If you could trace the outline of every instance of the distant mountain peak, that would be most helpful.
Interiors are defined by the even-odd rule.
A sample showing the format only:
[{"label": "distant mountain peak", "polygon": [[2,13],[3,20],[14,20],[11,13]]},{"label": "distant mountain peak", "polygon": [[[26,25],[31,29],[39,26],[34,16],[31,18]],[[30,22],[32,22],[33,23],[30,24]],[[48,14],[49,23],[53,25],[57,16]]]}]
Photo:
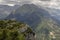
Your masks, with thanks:
[{"label": "distant mountain peak", "polygon": [[15,10],[13,10],[9,16],[8,15],[7,19],[12,19],[16,18],[14,19],[22,21],[32,26],[33,25],[37,23],[38,24],[41,20],[41,19],[44,15],[45,17],[48,16],[49,17],[50,16],[48,12],[49,11],[47,11],[44,9],[40,8],[37,6],[33,4],[25,4],[21,6]]},{"label": "distant mountain peak", "polygon": [[[60,30],[60,29],[58,29],[59,27],[55,21],[55,20],[52,20],[52,19],[48,11],[47,11],[44,8],[39,8],[39,7],[37,7],[36,5],[33,4],[25,4],[21,6],[14,11],[11,12],[11,14],[7,17],[7,19],[14,19],[18,21],[21,21],[29,25],[29,26],[31,26],[32,29],[36,32],[38,40],[43,40],[43,38],[45,38],[44,40],[48,40],[51,39],[52,37],[50,38],[49,34],[50,35],[50,32],[53,31],[55,32],[55,34],[60,32],[59,31],[58,32],[56,30]],[[41,35],[44,34],[44,35]],[[44,36],[44,35],[46,35]],[[54,35],[55,36],[55,35]],[[43,37],[42,36],[43,36]],[[41,38],[41,39],[40,39]],[[49,39],[48,39],[49,38]]]}]

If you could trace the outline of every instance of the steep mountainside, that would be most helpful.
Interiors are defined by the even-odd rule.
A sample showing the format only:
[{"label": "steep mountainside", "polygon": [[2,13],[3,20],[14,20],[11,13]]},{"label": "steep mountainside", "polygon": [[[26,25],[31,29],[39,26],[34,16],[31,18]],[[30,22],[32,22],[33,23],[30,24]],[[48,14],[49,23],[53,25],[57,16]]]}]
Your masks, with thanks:
[{"label": "steep mountainside", "polygon": [[30,25],[31,26],[35,26],[42,21],[41,18],[45,17],[49,18],[50,16],[48,13],[48,12],[41,8],[39,8],[35,5],[31,4],[24,4],[24,5],[13,11],[7,18],[8,19],[15,19],[19,21],[21,21]]},{"label": "steep mountainside", "polygon": [[21,22],[17,22],[16,20],[0,20],[0,40],[35,40],[35,33],[31,30],[33,29],[29,28],[29,26],[28,25]]},{"label": "steep mountainside", "polygon": [[33,4],[24,4],[24,5],[13,11],[6,19],[14,19],[18,21],[21,21],[28,24],[30,26],[31,26],[32,29],[36,32],[37,38],[36,40],[60,40],[59,36],[60,37],[59,35],[60,33],[59,30],[60,32],[60,26],[59,28],[60,25],[57,25],[59,24],[54,21],[56,20],[53,20],[49,14],[50,13],[42,8],[43,7],[40,8]]}]

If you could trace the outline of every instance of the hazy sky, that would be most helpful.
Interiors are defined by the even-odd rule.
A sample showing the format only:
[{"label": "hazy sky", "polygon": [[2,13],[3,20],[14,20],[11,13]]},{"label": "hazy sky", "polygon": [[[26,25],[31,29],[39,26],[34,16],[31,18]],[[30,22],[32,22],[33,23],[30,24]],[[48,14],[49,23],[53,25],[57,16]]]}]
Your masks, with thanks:
[{"label": "hazy sky", "polygon": [[[60,10],[60,0],[0,0],[0,5],[6,5],[10,6],[19,5],[25,4],[32,3],[39,6],[48,7],[54,9],[59,9]],[[60,17],[60,12],[59,10],[58,15],[56,12],[58,11],[53,10],[53,13],[56,13],[56,15],[53,16],[56,16],[57,14],[57,18],[59,14]],[[50,11],[51,11],[51,10],[50,9]],[[52,14],[52,13],[51,12],[51,14]]]},{"label": "hazy sky", "polygon": [[11,6],[24,4],[28,3],[32,3],[38,5],[39,5],[47,7],[60,9],[60,0],[0,0],[0,5],[7,5]]}]

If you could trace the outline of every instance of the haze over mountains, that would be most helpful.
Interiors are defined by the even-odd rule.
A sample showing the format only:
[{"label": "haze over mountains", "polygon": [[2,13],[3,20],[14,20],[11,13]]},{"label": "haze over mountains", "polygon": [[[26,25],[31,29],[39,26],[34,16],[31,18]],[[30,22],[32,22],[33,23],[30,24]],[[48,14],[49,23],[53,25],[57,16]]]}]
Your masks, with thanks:
[{"label": "haze over mountains", "polygon": [[[17,21],[20,21],[25,23],[28,24],[33,30],[36,33],[36,36],[37,36],[36,40],[60,40],[60,1],[59,0],[18,0],[16,1],[16,0],[4,0],[2,1],[2,0],[0,1],[0,4],[2,4],[2,5],[0,5],[0,20],[3,20],[3,19],[8,19],[8,20],[11,19],[11,20],[17,20]],[[5,3],[5,4],[4,3]],[[3,4],[4,4],[4,5]]]},{"label": "haze over mountains", "polygon": [[5,5],[0,5],[0,19],[4,19],[6,17],[14,10],[20,6],[17,5],[13,6],[15,7],[11,6]]},{"label": "haze over mountains", "polygon": [[51,16],[57,19],[58,20],[60,20],[60,9],[56,9],[52,8],[54,9],[50,8],[46,8],[50,11]]},{"label": "haze over mountains", "polygon": [[[60,40],[60,38],[59,38],[60,36],[59,35],[60,34],[59,30],[60,30],[60,26],[57,21],[55,21],[54,19],[52,19],[51,15],[49,14],[49,12],[44,9],[42,7],[40,8],[39,7],[33,4],[25,4],[24,5],[19,7],[19,8],[16,9],[17,9],[12,11],[6,18],[6,19],[13,19],[18,21],[21,21],[29,25],[29,26],[31,26],[32,29],[34,30],[37,36],[37,40],[44,40],[45,39],[45,40],[53,39],[53,40]],[[53,35],[51,36],[51,32]],[[58,34],[57,36],[56,34]],[[44,36],[44,35],[46,35]],[[43,38],[45,38],[43,39]],[[42,35],[43,34],[43,35]],[[51,36],[51,37],[50,36]]]},{"label": "haze over mountains", "polygon": [[[2,17],[4,18],[7,16],[11,13],[11,11],[15,10],[16,8],[18,8],[20,5],[15,5],[16,6],[0,5],[0,20]],[[48,9],[48,10],[46,10],[47,11],[50,12],[51,16],[55,17],[57,20],[60,20],[60,14],[59,13],[60,11],[59,9],[49,8],[49,7],[48,8],[46,7],[46,8],[44,7],[45,9]],[[7,15],[5,16],[5,15]],[[39,7],[39,6],[38,6]],[[41,6],[42,7],[42,6]],[[49,11],[48,10],[49,10]],[[2,12],[3,11],[3,12]]]},{"label": "haze over mountains", "polygon": [[[30,25],[31,26],[35,25],[38,24],[39,21],[41,20],[40,17],[44,17],[42,16],[49,18],[50,16],[47,10],[46,12],[44,9],[38,7],[33,4],[26,4],[22,6],[15,10],[14,9],[12,13],[11,11],[11,14],[6,18],[9,19],[15,19],[19,21],[22,21]],[[44,12],[43,13],[43,11],[44,11]],[[34,25],[32,25],[32,24],[33,24]]]}]

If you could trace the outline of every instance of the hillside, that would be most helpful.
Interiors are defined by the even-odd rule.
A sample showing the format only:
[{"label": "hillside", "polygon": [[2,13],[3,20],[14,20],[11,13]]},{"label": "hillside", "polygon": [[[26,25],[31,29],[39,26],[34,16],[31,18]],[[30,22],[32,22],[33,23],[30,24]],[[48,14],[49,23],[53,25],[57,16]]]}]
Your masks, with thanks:
[{"label": "hillside", "polygon": [[35,40],[60,40],[60,35],[59,37],[60,31],[59,33],[60,29],[60,25],[58,25],[58,23],[53,19],[51,17],[48,11],[47,12],[44,8],[40,7],[40,8],[33,4],[24,4],[24,5],[13,11],[11,13],[6,19],[14,19],[18,21],[21,21],[29,25],[30,27],[31,25],[31,27],[35,32],[37,36],[37,39]]},{"label": "hillside", "polygon": [[16,20],[0,20],[0,40],[34,40],[35,38],[35,34],[32,30],[31,27],[30,29],[28,25],[21,22],[17,22]]},{"label": "hillside", "polygon": [[5,19],[11,12],[21,6],[17,5],[13,6],[4,5],[0,5],[0,20]]},{"label": "hillside", "polygon": [[49,12],[45,10],[41,8],[40,8],[33,4],[24,4],[24,5],[15,10],[14,9],[11,13],[6,19],[13,19],[24,22],[25,23],[26,23],[32,27],[37,25],[38,24],[42,21],[41,18],[45,17],[49,18],[51,16],[47,13]]}]

